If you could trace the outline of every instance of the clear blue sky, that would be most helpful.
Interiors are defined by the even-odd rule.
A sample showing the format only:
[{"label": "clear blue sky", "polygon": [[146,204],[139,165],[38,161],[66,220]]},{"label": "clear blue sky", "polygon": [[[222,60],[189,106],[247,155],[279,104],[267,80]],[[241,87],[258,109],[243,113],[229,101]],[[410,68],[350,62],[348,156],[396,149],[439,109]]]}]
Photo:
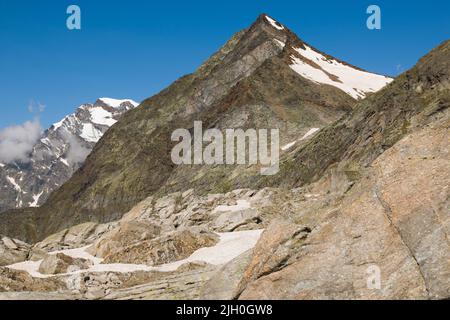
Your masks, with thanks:
[{"label": "clear blue sky", "polygon": [[[287,26],[303,39],[323,51],[367,70],[383,74],[394,75],[413,66],[420,57],[443,41],[450,38],[450,0],[410,1],[402,0],[346,1],[258,0],[197,1],[91,0],[29,0],[0,0],[0,128],[21,123],[35,117],[26,110],[31,99],[47,106],[40,116],[44,128],[73,111],[76,106],[103,96],[118,98],[131,98],[139,101],[156,93],[184,74],[192,72],[236,32],[250,25],[260,13],[265,12]],[[80,5],[82,12],[82,31],[69,31],[66,27],[66,8],[71,4]],[[366,8],[371,4],[378,4],[382,10],[382,31],[371,31],[366,28]]]}]

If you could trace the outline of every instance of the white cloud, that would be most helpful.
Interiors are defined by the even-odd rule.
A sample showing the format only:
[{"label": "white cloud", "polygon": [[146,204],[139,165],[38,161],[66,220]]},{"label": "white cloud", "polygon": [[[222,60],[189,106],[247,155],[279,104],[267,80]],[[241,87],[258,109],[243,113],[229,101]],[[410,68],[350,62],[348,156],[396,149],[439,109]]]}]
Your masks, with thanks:
[{"label": "white cloud", "polygon": [[36,118],[35,120],[26,122],[20,125],[14,125],[0,130],[0,162],[9,163],[16,161],[25,162],[29,162],[29,156],[35,144],[41,136],[42,130],[39,119]]},{"label": "white cloud", "polygon": [[67,141],[69,145],[70,146],[66,156],[67,161],[72,164],[80,163],[84,162],[84,161],[89,154],[90,150],[82,145],[82,143],[74,136],[68,132],[64,132],[64,137]]},{"label": "white cloud", "polygon": [[46,105],[42,104],[39,102],[36,103],[34,100],[30,100],[30,101],[27,108],[29,113],[34,113],[39,114],[44,112],[46,107]]}]

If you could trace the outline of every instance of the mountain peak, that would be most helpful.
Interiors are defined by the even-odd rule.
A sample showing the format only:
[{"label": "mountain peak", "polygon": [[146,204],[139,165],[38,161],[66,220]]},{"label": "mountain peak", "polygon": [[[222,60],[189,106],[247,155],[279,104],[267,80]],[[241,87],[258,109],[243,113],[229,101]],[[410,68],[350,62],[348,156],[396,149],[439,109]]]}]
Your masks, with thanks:
[{"label": "mountain peak", "polygon": [[125,104],[130,104],[134,107],[136,107],[140,104],[139,103],[130,99],[117,99],[105,97],[98,99],[95,104],[105,104],[113,108],[118,108]]},{"label": "mountain peak", "polygon": [[365,98],[368,94],[373,93],[378,91],[394,80],[391,78],[368,72],[320,51],[302,40],[287,27],[268,15],[264,13],[258,17],[256,21],[249,29],[249,33],[264,33],[266,39],[268,38],[274,41],[283,51],[282,56],[292,70],[302,77],[317,84],[333,86],[343,91],[350,96],[357,100]]},{"label": "mountain peak", "polygon": [[35,207],[40,205],[46,200],[50,193],[65,182],[78,169],[95,145],[108,129],[118,121],[125,112],[136,107],[138,103],[130,99],[99,98],[94,104],[88,103],[81,105],[73,112],[47,129],[33,147],[28,164],[12,165],[0,164],[0,211],[11,208],[18,208],[26,206]]},{"label": "mountain peak", "polygon": [[277,21],[269,16],[263,13],[262,18],[263,19],[271,25],[269,26],[271,26],[278,30],[284,30],[285,28],[282,24]]}]

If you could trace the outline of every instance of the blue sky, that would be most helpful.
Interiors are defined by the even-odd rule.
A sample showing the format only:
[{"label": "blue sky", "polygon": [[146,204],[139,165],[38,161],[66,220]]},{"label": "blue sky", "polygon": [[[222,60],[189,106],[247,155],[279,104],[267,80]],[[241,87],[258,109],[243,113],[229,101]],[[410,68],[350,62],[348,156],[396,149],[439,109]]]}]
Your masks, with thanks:
[{"label": "blue sky", "polygon": [[[450,38],[450,0],[412,1],[401,0],[345,1],[260,0],[196,1],[155,1],[133,0],[121,1],[91,0],[29,0],[1,0],[0,5],[0,128],[21,123],[36,116],[27,111],[30,100],[45,105],[45,111],[39,115],[44,128],[57,121],[83,103],[95,101],[99,97],[130,98],[140,101],[156,93],[184,74],[192,72],[236,32],[249,26],[261,12],[267,13],[287,26],[304,40],[323,51],[362,68],[382,74],[395,75],[413,66],[419,58],[443,41]],[[69,31],[66,27],[66,9],[71,4],[78,4],[82,11],[82,31]],[[380,5],[382,12],[382,28],[379,32],[366,29],[366,8],[371,4]]]}]

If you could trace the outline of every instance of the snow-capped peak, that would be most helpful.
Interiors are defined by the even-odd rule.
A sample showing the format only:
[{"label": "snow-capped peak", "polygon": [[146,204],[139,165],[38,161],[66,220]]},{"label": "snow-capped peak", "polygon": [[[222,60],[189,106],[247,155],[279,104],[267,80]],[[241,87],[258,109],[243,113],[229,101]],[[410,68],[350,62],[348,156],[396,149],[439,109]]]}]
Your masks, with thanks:
[{"label": "snow-capped peak", "polygon": [[95,145],[112,125],[116,123],[127,111],[136,107],[138,103],[129,99],[122,100],[107,98],[102,98],[93,103],[87,103],[80,106],[72,113],[66,116],[60,121],[54,124],[43,133],[33,148],[29,165],[23,166],[16,164],[17,168],[0,163],[0,186],[5,186],[11,190],[8,194],[8,207],[20,208],[25,206],[36,207],[44,203],[50,193],[66,181],[82,164]]},{"label": "snow-capped peak", "polygon": [[117,99],[109,98],[103,97],[105,98],[100,98],[98,99],[107,105],[115,108],[116,108],[120,107],[122,104],[127,102],[132,104],[135,108],[136,107],[140,104],[130,99]]},{"label": "snow-capped peak", "polygon": [[290,66],[292,69],[305,78],[317,83],[332,85],[340,89],[356,99],[366,98],[366,94],[378,91],[394,80],[392,78],[363,71],[350,66],[331,58],[328,58],[304,44],[303,47],[293,49],[299,54],[291,56],[293,62]]}]

